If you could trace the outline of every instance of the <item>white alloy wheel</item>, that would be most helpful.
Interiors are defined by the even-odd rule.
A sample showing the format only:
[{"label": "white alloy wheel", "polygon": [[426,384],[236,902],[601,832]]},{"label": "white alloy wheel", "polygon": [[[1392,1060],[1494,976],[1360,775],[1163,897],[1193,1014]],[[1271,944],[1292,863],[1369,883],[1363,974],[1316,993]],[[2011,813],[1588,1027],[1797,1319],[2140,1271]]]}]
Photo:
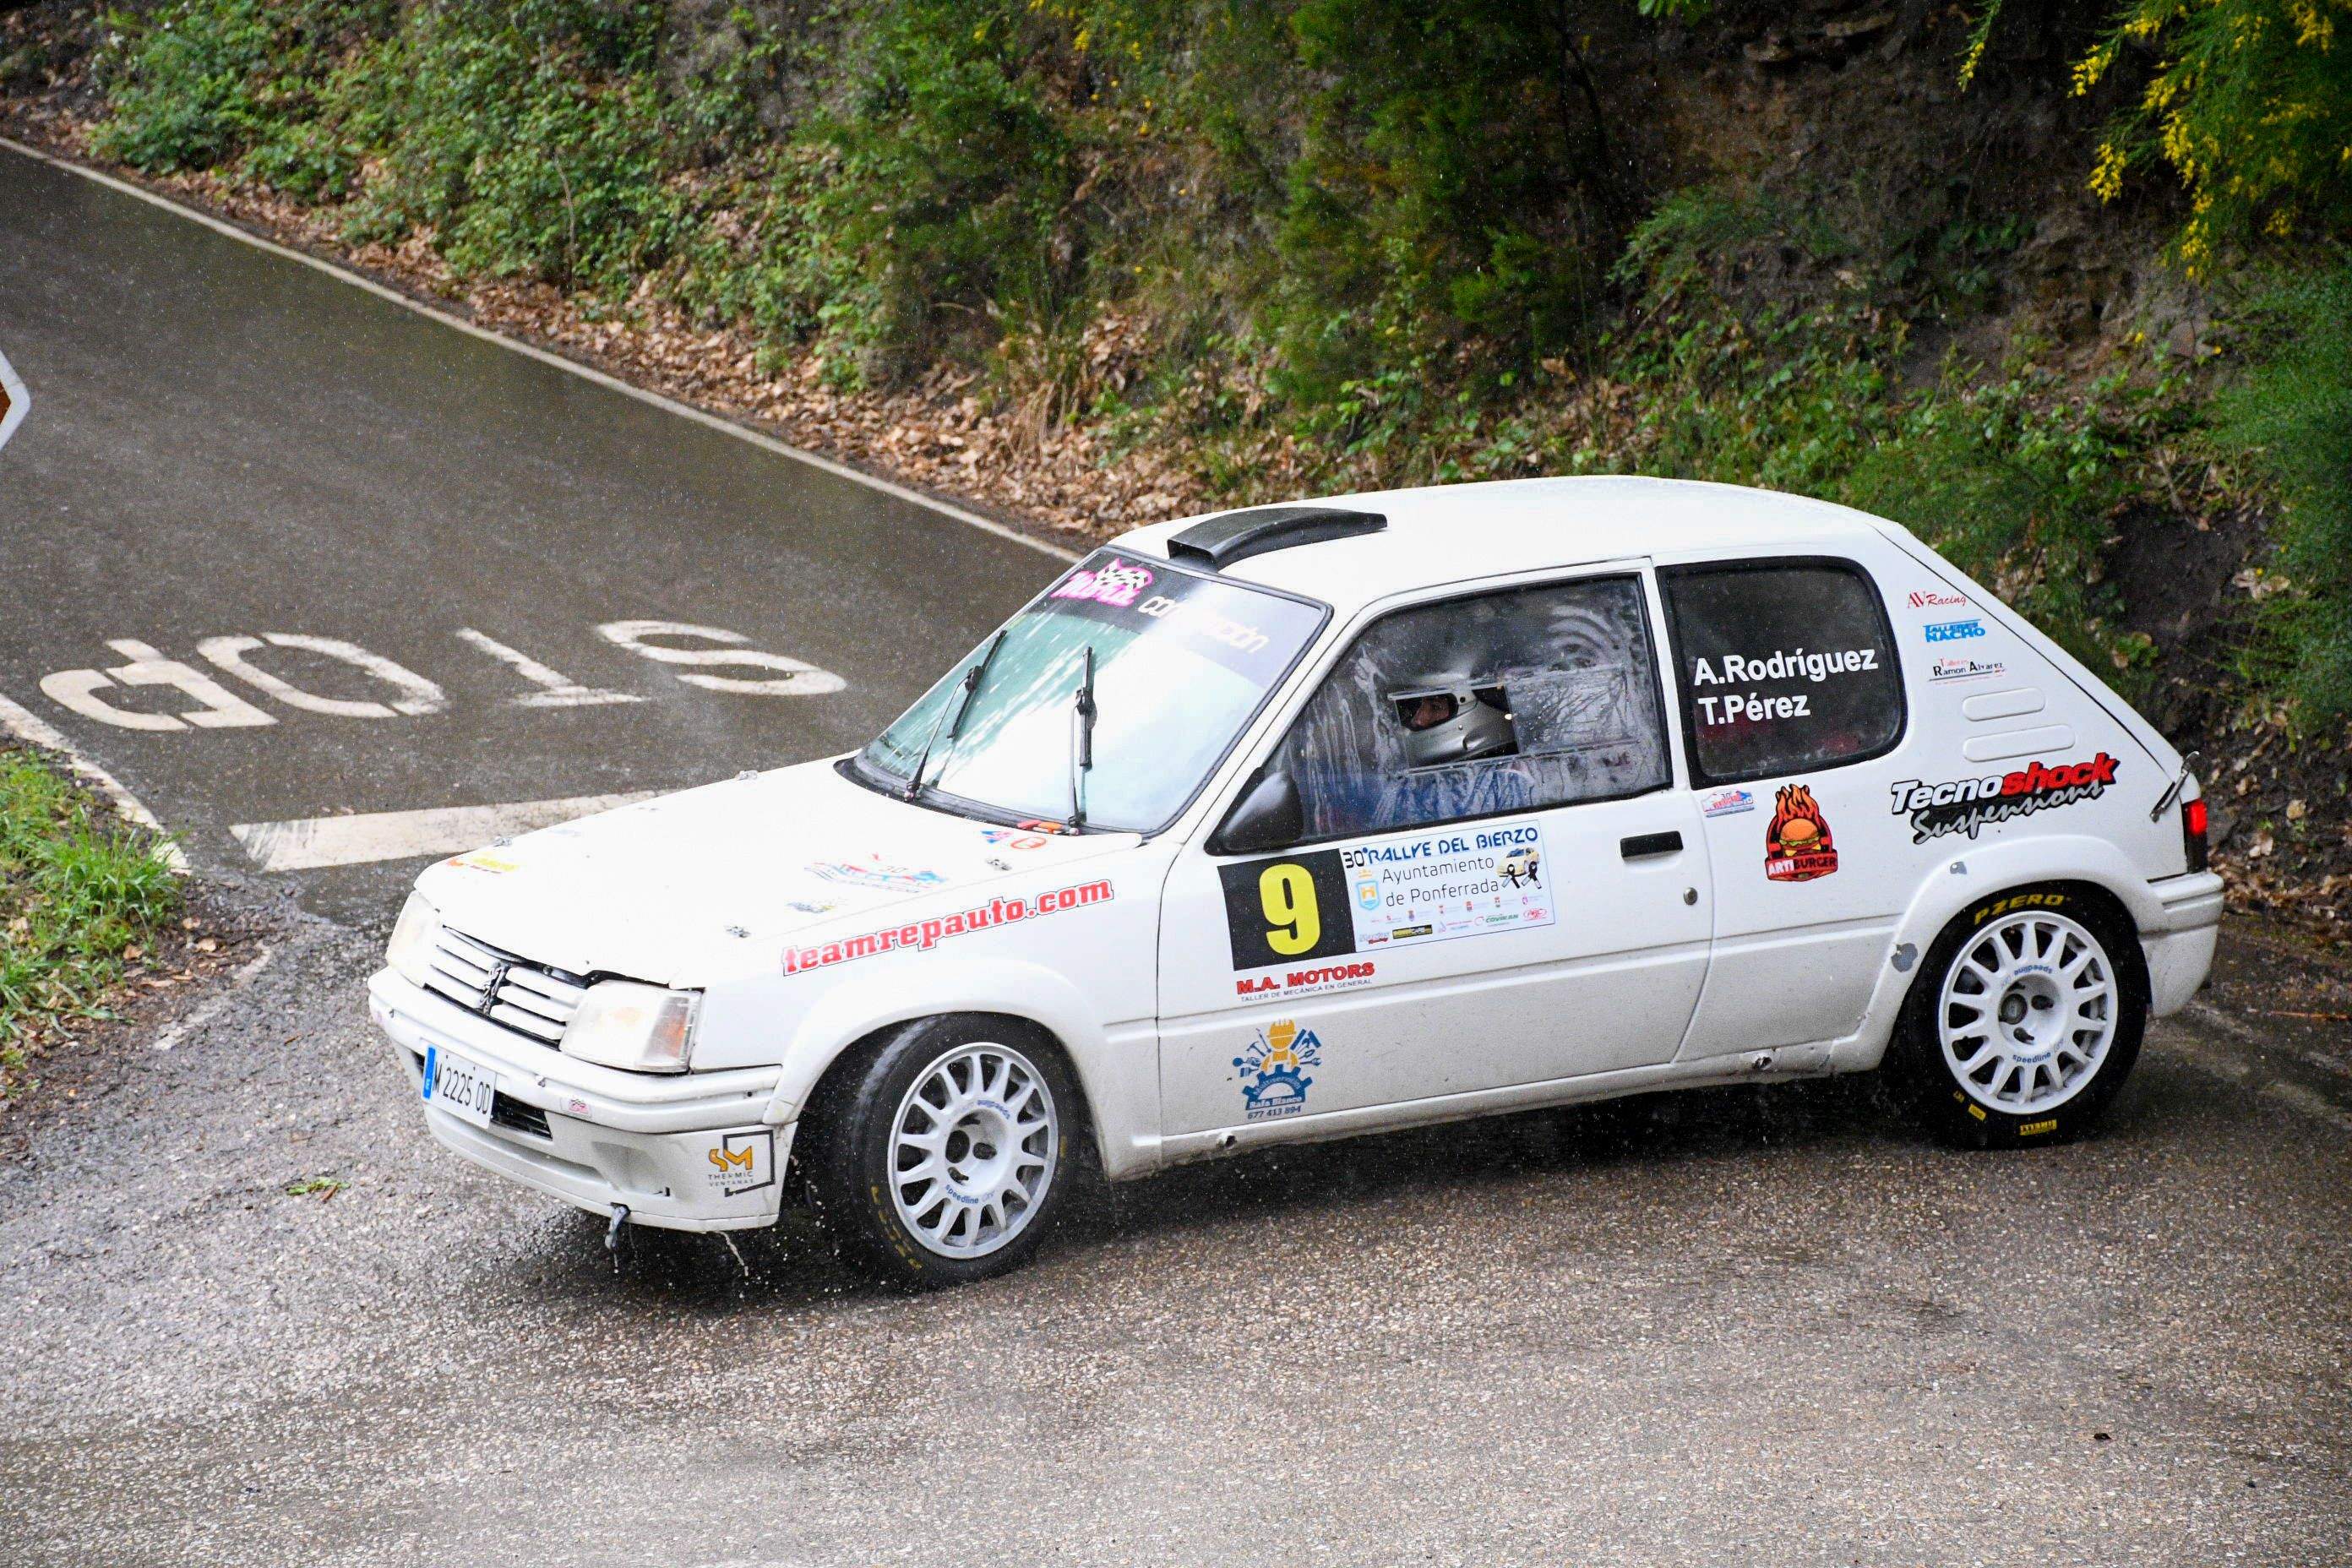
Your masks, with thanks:
[{"label": "white alloy wheel", "polygon": [[888,1157],[891,1195],[899,1219],[924,1247],[945,1258],[977,1258],[998,1250],[1022,1233],[1039,1211],[1057,1165],[1058,1112],[1045,1079],[1024,1055],[1004,1045],[974,1042],[946,1053],[922,1072],[902,1099],[890,1126]]},{"label": "white alloy wheel", "polygon": [[1940,1051],[1956,1084],[1988,1109],[2021,1116],[2052,1110],[2073,1098],[2095,1079],[2116,1036],[2119,994],[2115,968],[2098,937],[2074,920],[2039,909],[2005,915],[1967,937],[1944,975],[1936,1018]]}]

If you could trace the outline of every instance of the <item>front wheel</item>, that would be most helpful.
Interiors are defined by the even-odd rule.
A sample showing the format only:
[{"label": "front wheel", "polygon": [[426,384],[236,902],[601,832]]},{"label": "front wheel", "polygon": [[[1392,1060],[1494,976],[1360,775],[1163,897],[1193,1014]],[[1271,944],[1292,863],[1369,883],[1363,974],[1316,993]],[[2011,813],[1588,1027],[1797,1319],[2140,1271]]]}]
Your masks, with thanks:
[{"label": "front wheel", "polygon": [[2111,1101],[2137,1059],[2147,1020],[2146,990],[2127,932],[2074,890],[2052,888],[2014,890],[1987,899],[1958,917],[1935,944],[1905,1006],[1893,1067],[1924,1121],[1947,1140],[1974,1147],[2063,1141],[2088,1128]]},{"label": "front wheel", "polygon": [[1055,1217],[1067,1186],[1067,1131],[1077,1100],[1059,1054],[1006,1019],[968,1016],[929,1018],[900,1027],[853,1065],[813,1119],[805,1169],[823,1223],[853,1262],[888,1282],[917,1288],[968,1282],[1006,1272],[1027,1258]]}]

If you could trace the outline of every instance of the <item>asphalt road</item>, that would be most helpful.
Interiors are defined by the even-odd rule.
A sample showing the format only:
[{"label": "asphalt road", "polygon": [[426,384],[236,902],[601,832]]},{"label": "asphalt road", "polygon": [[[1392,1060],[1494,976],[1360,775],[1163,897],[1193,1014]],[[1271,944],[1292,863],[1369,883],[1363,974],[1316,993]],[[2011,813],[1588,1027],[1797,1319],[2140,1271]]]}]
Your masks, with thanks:
[{"label": "asphalt road", "polygon": [[[190,1026],[62,1064],[0,1149],[0,1563],[117,1564],[1557,1563],[2320,1563],[2351,1562],[2352,978],[2233,937],[2215,994],[2158,1027],[2100,1137],[2011,1156],[1943,1152],[1879,1109],[1865,1080],[1698,1093],[1251,1157],[1119,1188],[1005,1281],[908,1300],[845,1278],[801,1221],[741,1244],[643,1232],[610,1260],[597,1224],[470,1170],[431,1144],[358,999],[405,862],[277,874],[257,870],[231,825],[652,789],[852,743],[1041,574],[1042,559],[548,371],[124,200],[0,156],[0,341],[35,388],[35,419],[0,459],[9,618],[0,624],[0,689],[99,756],[187,837],[240,949],[269,957]],[[362,718],[268,703],[271,727],[133,731],[57,703],[43,677],[121,664],[107,638],[139,638],[185,662],[204,637],[275,632],[341,638],[429,676],[450,699],[441,713]],[[841,693],[782,698],[698,689],[593,630],[619,617],[718,625],[843,677]],[[455,637],[471,626],[636,704],[518,710],[512,669]],[[137,711],[186,711],[178,691],[102,688]],[[329,690],[327,662],[268,666]],[[310,1176],[348,1184],[329,1199],[285,1191]],[[391,695],[361,674],[338,696]]]},{"label": "asphalt road", "polygon": [[[137,791],[203,867],[254,868],[232,826],[666,790],[857,747],[1058,567],[1049,555],[743,442],[433,321],[320,273],[26,157],[0,151],[0,347],[32,390],[35,410],[0,458],[0,693],[53,725]],[[137,729],[58,703],[42,685],[58,672],[121,668],[131,639],[234,691],[247,722]],[[596,628],[634,620],[709,627],[747,640],[640,635],[638,643],[673,651],[749,648],[819,667],[847,684],[814,696],[710,689],[681,676],[774,681],[774,668],[665,664],[612,641]],[[287,873],[310,909],[386,921],[424,857]],[[266,639],[236,656],[311,697],[383,709],[378,714],[324,713],[268,695],[200,653],[216,637]],[[425,715],[393,710],[426,698],[317,647],[268,644],[272,635],[342,642],[437,687],[445,706]],[[478,633],[613,700],[526,707],[545,691],[461,633]],[[107,679],[90,696],[138,718],[205,712],[184,690]]]}]

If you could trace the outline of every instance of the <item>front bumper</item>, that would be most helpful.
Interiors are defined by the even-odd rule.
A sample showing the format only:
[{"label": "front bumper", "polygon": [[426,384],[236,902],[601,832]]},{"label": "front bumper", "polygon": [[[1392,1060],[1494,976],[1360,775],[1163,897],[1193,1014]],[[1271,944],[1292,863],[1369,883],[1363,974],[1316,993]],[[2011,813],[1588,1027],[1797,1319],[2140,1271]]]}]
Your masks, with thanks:
[{"label": "front bumper", "polygon": [[[779,1215],[782,1178],[795,1127],[763,1121],[780,1074],[772,1068],[666,1076],[628,1073],[576,1060],[521,1037],[386,970],[368,982],[370,1018],[388,1036],[435,1138],[477,1164],[602,1215],[625,1204],[634,1223],[693,1232],[771,1226]],[[451,1050],[498,1073],[498,1102],[490,1126],[481,1128],[422,1101],[423,1065],[427,1050]]]},{"label": "front bumper", "polygon": [[2150,1015],[2160,1018],[2182,1008],[2203,984],[2211,968],[2224,900],[2223,883],[2219,874],[2208,871],[2164,879],[2148,884],[2162,904],[2159,920],[2143,927],[2140,937],[2150,983]]}]

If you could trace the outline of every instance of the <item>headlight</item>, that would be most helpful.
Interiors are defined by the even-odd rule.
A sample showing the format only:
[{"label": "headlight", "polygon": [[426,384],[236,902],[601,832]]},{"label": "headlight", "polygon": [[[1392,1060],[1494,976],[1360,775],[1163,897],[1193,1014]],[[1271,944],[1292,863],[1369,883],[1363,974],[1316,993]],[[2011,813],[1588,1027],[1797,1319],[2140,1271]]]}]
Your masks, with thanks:
[{"label": "headlight", "polygon": [[436,941],[439,924],[436,911],[419,895],[411,893],[394,927],[386,950],[386,964],[403,978],[422,988],[427,984],[430,961]]},{"label": "headlight", "polygon": [[623,1069],[674,1073],[688,1070],[699,994],[625,981],[606,981],[591,985],[564,1033],[561,1049],[577,1058]]}]

